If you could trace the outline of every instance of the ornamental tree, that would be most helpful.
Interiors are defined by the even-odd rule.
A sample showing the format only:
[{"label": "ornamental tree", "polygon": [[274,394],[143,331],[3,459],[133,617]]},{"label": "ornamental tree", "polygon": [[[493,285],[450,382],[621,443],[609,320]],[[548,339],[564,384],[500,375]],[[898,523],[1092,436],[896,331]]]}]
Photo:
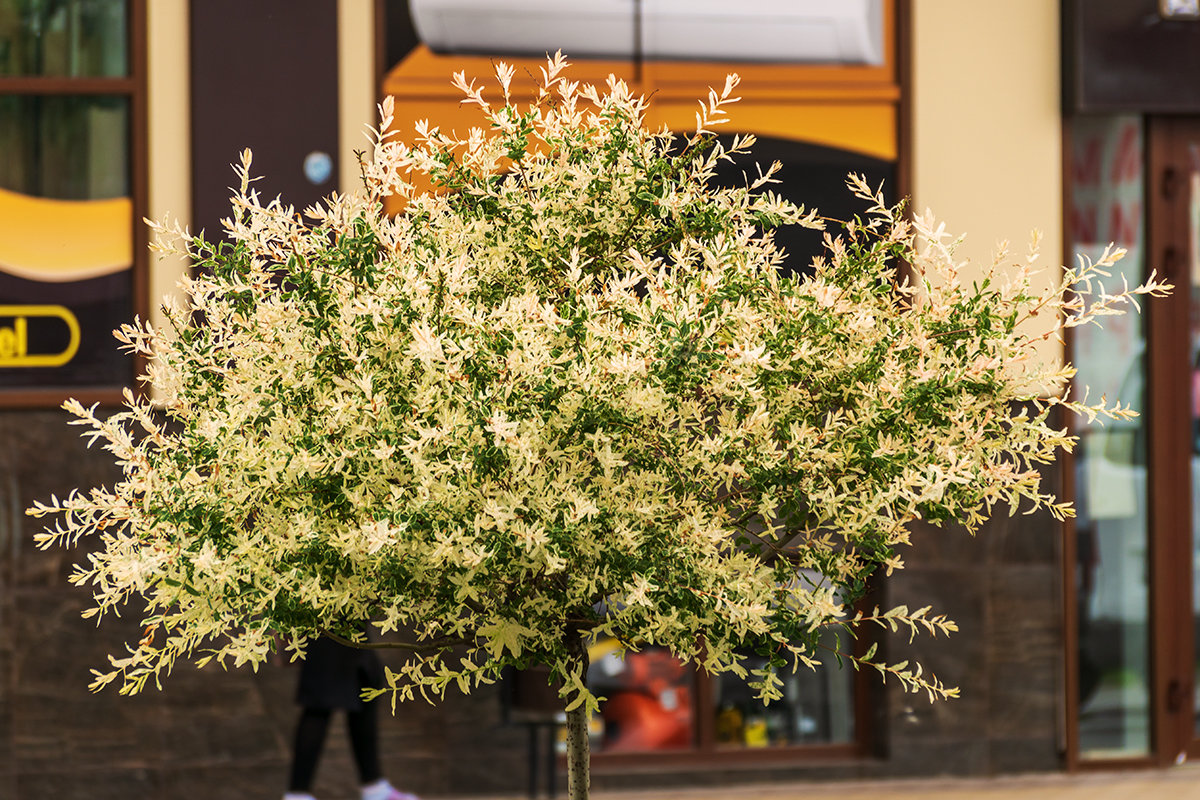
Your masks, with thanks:
[{"label": "ornamental tree", "polygon": [[[393,132],[390,98],[362,169],[362,188],[301,212],[253,191],[249,153],[244,154],[226,243],[210,243],[164,223],[157,247],[186,253],[199,267],[184,283],[191,306],[167,308],[165,330],[137,320],[116,332],[124,347],[146,359],[145,391],[108,418],[71,400],[64,406],[122,465],[124,480],[31,508],[59,519],[37,539],[43,548],[99,540],[71,580],[93,588],[97,616],[143,599],[145,635],[91,684],[137,693],[183,658],[258,665],[282,642],[295,658],[319,634],[365,645],[363,626],[413,654],[381,691],[395,701],[490,683],[507,667],[542,663],[561,679],[569,729],[571,797],[587,796],[586,715],[599,704],[585,682],[588,643],[604,633],[631,649],[658,645],[710,672],[746,675],[764,699],[779,696],[779,671],[812,667],[828,627],[953,631],[954,623],[925,609],[851,611],[870,574],[899,568],[911,521],[956,522],[973,532],[996,507],[1071,512],[1041,489],[1038,468],[1074,440],[1049,422],[1052,409],[1127,417],[1129,409],[1062,399],[1072,369],[1036,362],[1039,341],[1167,288],[1157,282],[1111,295],[1099,287],[1117,251],[1063,272],[1046,291],[1036,290],[1034,256],[995,268],[977,284],[961,280],[952,240],[928,215],[908,219],[853,175],[849,187],[871,205],[865,217],[836,225],[771,193],[778,165],[754,170],[740,187],[717,184],[715,167],[749,152],[752,135],[723,146],[713,133],[735,99],[736,75],[702,102],[690,137],[644,128],[645,101],[613,77],[603,89],[567,80],[561,55],[548,60],[535,101],[523,107],[510,101],[511,67],[497,66],[501,100],[493,104],[460,73],[453,79],[486,124],[462,136],[420,124],[410,145]],[[805,274],[787,275],[772,233],[778,225],[826,226],[826,251]],[[915,665],[890,665],[869,654],[836,653],[935,698],[957,694]],[[767,667],[747,676],[743,658],[766,657]],[[402,214],[385,214],[387,196],[400,198]]]}]

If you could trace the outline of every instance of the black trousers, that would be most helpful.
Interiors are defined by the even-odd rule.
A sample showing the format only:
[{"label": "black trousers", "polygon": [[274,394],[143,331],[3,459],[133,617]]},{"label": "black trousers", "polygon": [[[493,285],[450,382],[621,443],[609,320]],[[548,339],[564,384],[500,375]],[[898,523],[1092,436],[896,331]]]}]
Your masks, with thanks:
[{"label": "black trousers", "polygon": [[[305,708],[302,712],[296,729],[289,791],[310,793],[333,711],[329,709]],[[347,711],[347,727],[360,782],[364,785],[378,781],[382,776],[378,755],[378,727],[373,704],[366,704],[361,710]]]}]

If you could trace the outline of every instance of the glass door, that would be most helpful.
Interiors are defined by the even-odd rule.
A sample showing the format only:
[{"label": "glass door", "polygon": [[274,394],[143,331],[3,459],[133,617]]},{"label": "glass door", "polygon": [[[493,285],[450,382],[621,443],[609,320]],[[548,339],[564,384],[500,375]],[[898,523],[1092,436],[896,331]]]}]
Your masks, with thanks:
[{"label": "glass door", "polygon": [[1109,241],[1129,250],[1108,281],[1136,283],[1153,271],[1177,287],[1169,297],[1147,303],[1140,314],[1108,319],[1104,328],[1078,328],[1072,339],[1072,359],[1079,369],[1076,384],[1140,412],[1132,421],[1076,425],[1080,440],[1073,477],[1078,515],[1065,548],[1072,571],[1070,675],[1071,759],[1076,765],[1139,761],[1164,765],[1200,756],[1200,438],[1200,117],[1105,115],[1071,120],[1070,231],[1075,257],[1092,257]]}]

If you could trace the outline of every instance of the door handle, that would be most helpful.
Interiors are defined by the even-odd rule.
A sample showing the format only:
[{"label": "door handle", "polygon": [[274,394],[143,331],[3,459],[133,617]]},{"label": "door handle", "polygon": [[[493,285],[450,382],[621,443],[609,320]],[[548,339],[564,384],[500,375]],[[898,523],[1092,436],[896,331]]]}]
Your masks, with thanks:
[{"label": "door handle", "polygon": [[1180,178],[1177,170],[1173,167],[1167,167],[1162,171],[1161,182],[1161,194],[1164,199],[1169,201],[1174,200],[1179,188]]},{"label": "door handle", "polygon": [[1180,277],[1179,272],[1182,261],[1178,249],[1173,246],[1166,246],[1162,253],[1162,270],[1164,279],[1176,285],[1180,285]]},{"label": "door handle", "polygon": [[1166,695],[1166,709],[1168,713],[1175,714],[1183,710],[1185,704],[1186,696],[1185,688],[1182,682],[1177,679],[1173,679],[1167,684]]}]

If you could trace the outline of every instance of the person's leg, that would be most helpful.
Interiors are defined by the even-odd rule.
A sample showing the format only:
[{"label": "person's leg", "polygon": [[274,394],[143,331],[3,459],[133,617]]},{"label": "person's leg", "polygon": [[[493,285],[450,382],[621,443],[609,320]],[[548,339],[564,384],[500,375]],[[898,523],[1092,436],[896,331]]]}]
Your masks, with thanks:
[{"label": "person's leg", "polygon": [[296,730],[289,786],[289,793],[309,793],[311,790],[332,712],[328,710],[307,708],[302,711]]},{"label": "person's leg", "polygon": [[352,748],[361,784],[361,797],[365,800],[418,800],[417,796],[395,789],[388,780],[383,777],[379,759],[378,723],[374,703],[368,703],[362,710],[347,712],[347,721]]},{"label": "person's leg", "polygon": [[347,724],[354,757],[361,784],[365,786],[377,782],[382,776],[379,758],[378,727],[374,703],[367,703],[361,710],[347,711]]}]

